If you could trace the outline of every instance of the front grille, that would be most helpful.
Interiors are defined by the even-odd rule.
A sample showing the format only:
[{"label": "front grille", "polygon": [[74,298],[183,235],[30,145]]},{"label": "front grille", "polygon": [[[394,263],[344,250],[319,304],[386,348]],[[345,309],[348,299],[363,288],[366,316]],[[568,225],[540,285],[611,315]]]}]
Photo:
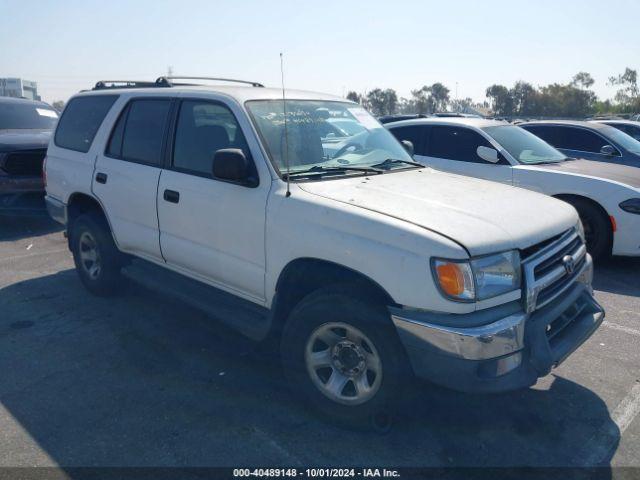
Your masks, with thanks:
[{"label": "front grille", "polygon": [[42,166],[46,153],[46,149],[40,150],[32,150],[28,151],[14,152],[7,154],[2,166],[3,170],[10,175],[23,176],[40,176],[42,172]]},{"label": "front grille", "polygon": [[522,263],[525,280],[526,296],[526,306],[528,312],[538,309],[550,303],[572,285],[586,262],[586,247],[575,229],[571,229],[552,242],[543,242],[538,248],[530,247]]}]

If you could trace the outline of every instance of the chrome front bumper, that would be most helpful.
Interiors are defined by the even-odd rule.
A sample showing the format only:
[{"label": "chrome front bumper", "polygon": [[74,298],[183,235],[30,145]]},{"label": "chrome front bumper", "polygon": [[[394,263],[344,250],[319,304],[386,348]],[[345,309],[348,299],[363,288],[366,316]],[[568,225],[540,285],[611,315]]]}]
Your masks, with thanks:
[{"label": "chrome front bumper", "polygon": [[[529,355],[535,372],[531,369],[517,384],[530,384],[564,359],[593,333],[604,317],[604,313],[592,296],[593,263],[590,256],[586,254],[586,260],[576,275],[575,280],[565,294],[552,303],[531,313],[527,313],[521,306],[515,311],[478,326],[470,327],[449,326],[429,321],[430,314],[401,309],[390,309],[392,319],[417,374],[434,381],[458,388],[456,379],[450,379],[440,382],[429,373],[433,370],[428,364],[437,364],[440,370],[448,370],[447,360],[454,360],[464,367],[465,374],[475,371],[484,363],[498,362],[505,358],[505,365],[497,364],[495,376],[499,376],[518,367],[527,360]],[[574,320],[561,326],[570,332],[573,323],[582,325],[573,337],[564,334],[562,346],[555,352],[553,342],[548,338],[551,327],[559,319],[576,309]],[[474,384],[476,379],[465,378],[465,384]],[[495,309],[498,315],[504,313],[504,309]],[[442,319],[441,315],[430,315]],[[580,311],[574,306],[580,304]],[[512,355],[513,361],[506,361]],[[426,369],[426,374],[420,375]],[[535,356],[529,352],[536,352]]]}]

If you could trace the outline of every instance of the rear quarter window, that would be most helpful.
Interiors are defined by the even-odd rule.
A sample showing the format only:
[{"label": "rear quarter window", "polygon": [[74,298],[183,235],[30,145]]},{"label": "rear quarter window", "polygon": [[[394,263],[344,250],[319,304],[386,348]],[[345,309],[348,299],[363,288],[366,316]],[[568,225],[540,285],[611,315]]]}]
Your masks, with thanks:
[{"label": "rear quarter window", "polygon": [[59,147],[84,153],[88,152],[95,136],[103,121],[106,115],[118,97],[117,95],[97,95],[95,96],[83,96],[72,99],[65,108],[56,130],[54,140],[55,145]]}]

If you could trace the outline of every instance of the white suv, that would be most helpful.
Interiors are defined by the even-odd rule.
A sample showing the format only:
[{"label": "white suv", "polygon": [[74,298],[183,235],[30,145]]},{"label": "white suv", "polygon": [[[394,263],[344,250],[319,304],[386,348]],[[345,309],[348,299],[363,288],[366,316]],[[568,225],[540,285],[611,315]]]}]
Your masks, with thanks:
[{"label": "white suv", "polygon": [[[82,283],[94,294],[112,294],[118,289],[120,270],[135,258],[169,269],[208,291],[221,319],[256,340],[278,339],[284,370],[300,394],[319,409],[341,420],[387,422],[390,409],[414,375],[463,391],[498,391],[527,387],[551,370],[594,332],[605,315],[591,293],[592,266],[576,211],[563,202],[530,191],[436,171],[415,163],[402,145],[359,105],[333,96],[300,91],[283,91],[259,86],[181,86],[163,77],[153,84],[98,84],[95,89],[73,96],[63,113],[46,157],[47,203],[51,216],[67,226],[69,242]],[[344,119],[357,127],[338,134],[330,119]]]}]

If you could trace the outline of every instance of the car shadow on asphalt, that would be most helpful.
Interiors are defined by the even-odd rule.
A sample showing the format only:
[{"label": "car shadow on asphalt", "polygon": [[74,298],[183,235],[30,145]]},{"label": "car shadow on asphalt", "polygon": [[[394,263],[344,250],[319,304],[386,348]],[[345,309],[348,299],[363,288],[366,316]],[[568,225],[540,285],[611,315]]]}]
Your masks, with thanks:
[{"label": "car shadow on asphalt", "polygon": [[640,296],[640,257],[612,257],[596,264],[594,275],[593,285],[596,290],[617,294],[631,296]]},{"label": "car shadow on asphalt", "polygon": [[[43,459],[42,453],[59,466],[245,466],[356,465],[434,467],[484,466],[578,466],[592,462],[607,468],[619,442],[619,432],[600,396],[567,378],[555,378],[548,389],[532,389],[501,395],[468,395],[428,385],[416,386],[405,399],[404,413],[387,435],[343,429],[321,419],[293,397],[278,366],[264,360],[260,348],[194,309],[157,297],[134,285],[117,298],[95,298],[83,289],[73,269],[0,288],[0,409],[4,409],[3,462],[29,465]],[[596,452],[582,450],[586,446],[599,445]]]},{"label": "car shadow on asphalt", "polygon": [[52,219],[44,212],[38,215],[24,216],[12,216],[0,214],[0,242],[5,241],[12,241],[24,238],[41,236],[56,232],[62,231],[63,227]]}]

